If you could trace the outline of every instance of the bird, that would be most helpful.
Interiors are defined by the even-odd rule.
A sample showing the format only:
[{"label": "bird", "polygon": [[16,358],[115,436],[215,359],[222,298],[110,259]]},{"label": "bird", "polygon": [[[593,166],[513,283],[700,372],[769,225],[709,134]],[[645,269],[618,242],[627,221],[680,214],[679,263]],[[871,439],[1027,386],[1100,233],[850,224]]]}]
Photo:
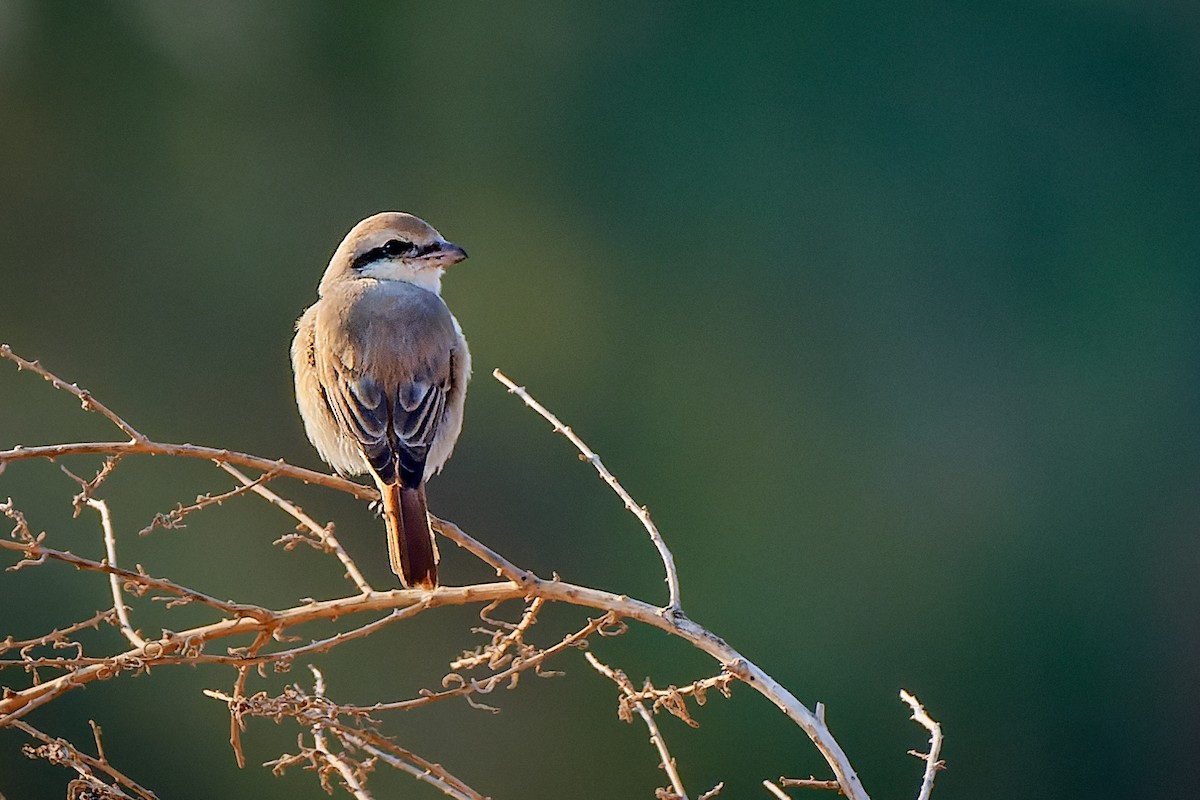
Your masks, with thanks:
[{"label": "bird", "polygon": [[460,325],[441,297],[441,279],[446,268],[467,258],[465,249],[448,241],[424,220],[404,212],[381,212],[356,223],[334,251],[318,287],[318,300],[299,317],[291,350],[297,404],[308,436],[321,458],[343,477],[369,473],[380,491],[391,568],[406,588],[434,589],[438,584],[438,553],[429,521],[425,483],[445,465],[461,432],[471,359]]}]

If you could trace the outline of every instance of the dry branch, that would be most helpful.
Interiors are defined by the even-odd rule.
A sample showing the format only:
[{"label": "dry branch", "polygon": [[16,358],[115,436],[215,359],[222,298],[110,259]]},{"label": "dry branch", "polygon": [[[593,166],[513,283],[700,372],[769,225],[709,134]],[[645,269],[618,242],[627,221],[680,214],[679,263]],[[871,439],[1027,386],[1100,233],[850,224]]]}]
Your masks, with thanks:
[{"label": "dry branch", "polygon": [[[73,769],[80,776],[84,784],[103,796],[126,798],[131,796],[118,787],[126,788],[136,797],[146,800],[157,800],[156,795],[128,777],[109,763],[104,753],[100,738],[100,730],[93,720],[91,724],[98,751],[98,757],[93,757],[81,751],[65,739],[52,737],[23,721],[11,722],[11,726],[25,733],[32,739],[43,744],[25,747],[25,754],[31,758],[38,758]],[[108,783],[100,779],[97,773],[108,776],[112,783]]]},{"label": "dry branch", "polygon": [[243,483],[243,489],[249,489],[292,516],[304,528],[311,532],[325,549],[334,554],[346,570],[346,576],[363,593],[371,593],[372,588],[336,537],[332,523],[322,526],[306,514],[299,507],[262,485],[275,472],[265,473],[257,479],[251,479],[239,470],[227,463],[221,463],[217,465]]},{"label": "dry branch", "polygon": [[631,710],[641,717],[648,730],[651,742],[658,752],[661,766],[667,775],[671,785],[670,792],[659,791],[655,794],[662,800],[689,800],[674,759],[670,754],[665,741],[651,713],[637,697],[637,691],[624,673],[605,665],[589,652],[584,655],[593,668],[616,684],[622,693],[619,716],[626,722],[632,721]]},{"label": "dry branch", "polygon": [[669,602],[663,611],[672,615],[682,613],[678,576],[672,554],[650,517],[648,509],[638,504],[600,460],[599,456],[586,445],[571,428],[563,423],[529,394],[524,387],[517,385],[497,368],[492,375],[532,409],[550,423],[554,431],[563,435],[579,450],[581,459],[591,464],[600,476],[620,498],[626,507],[642,524],[663,561],[669,592]]},{"label": "dry branch", "polygon": [[[107,764],[101,748],[99,758],[88,757],[61,740],[51,740],[26,721],[33,711],[80,687],[121,675],[136,676],[158,665],[223,664],[235,669],[232,692],[205,691],[230,706],[232,749],[242,762],[241,738],[247,717],[294,718],[312,739],[297,752],[269,762],[277,771],[297,764],[313,770],[326,788],[334,778],[356,797],[368,798],[369,773],[378,763],[402,770],[460,800],[482,800],[480,793],[379,733],[370,715],[461,697],[478,706],[473,696],[516,685],[524,673],[544,674],[544,664],[569,649],[584,646],[591,636],[615,633],[628,621],[639,622],[683,639],[714,658],[721,672],[683,687],[634,687],[623,675],[595,661],[592,665],[618,682],[624,702],[646,721],[673,784],[662,796],[687,797],[652,715],[662,708],[694,725],[685,702],[702,703],[708,689],[728,694],[733,681],[745,682],[777,706],[808,735],[833,770],[839,791],[855,800],[868,798],[846,756],[827,727],[820,704],[815,713],[749,659],[683,614],[673,557],[650,517],[573,431],[497,370],[496,377],[569,439],[644,526],[663,563],[669,590],[668,604],[662,608],[623,595],[537,575],[512,563],[447,520],[431,520],[436,531],[495,570],[501,581],[424,590],[374,591],[335,536],[332,524],[322,526],[267,485],[285,477],[329,488],[366,500],[378,499],[374,489],[336,477],[248,454],[187,444],[160,443],[141,433],[86,391],[0,345],[0,355],[76,397],[84,409],[100,414],[129,438],[125,441],[56,444],[0,450],[0,469],[25,459],[94,454],[106,459],[90,482],[74,476],[81,490],[74,500],[77,511],[85,505],[98,512],[106,556],[101,562],[49,546],[46,533],[34,533],[22,511],[9,499],[0,509],[15,525],[0,545],[20,558],[10,569],[32,569],[55,562],[107,576],[113,607],[28,640],[0,640],[0,653],[17,649],[19,658],[0,662],[0,668],[18,667],[33,680],[26,686],[5,687],[0,699],[0,725],[22,730],[38,743],[38,755],[75,768],[79,789],[116,797],[153,797]],[[125,457],[137,454],[209,459],[236,478],[241,486],[155,517],[159,525],[178,525],[184,517],[247,492],[256,493],[296,519],[298,536],[336,557],[356,591],[352,594],[275,609],[228,600],[148,574],[140,565],[134,570],[118,567],[111,513],[97,491]],[[294,685],[276,698],[246,688],[256,671],[289,669],[297,657],[319,654],[385,627],[444,606],[511,601],[527,604],[517,623],[498,622],[482,612],[490,642],[452,662],[442,689],[423,691],[415,698],[361,706],[338,705],[327,699],[321,675],[311,696]],[[151,637],[136,629],[122,600],[122,592],[168,600],[167,608],[186,603],[204,606],[212,617],[205,623]],[[540,610],[548,601],[593,609],[602,613],[549,647],[528,641]],[[108,624],[117,626],[131,645],[121,652],[86,655],[79,635]],[[941,730],[912,699],[914,718],[931,730],[931,745],[919,800],[928,800],[941,746]],[[335,635],[318,638],[301,635],[308,622],[346,620]],[[233,637],[251,637],[253,643],[216,652],[217,645]],[[75,650],[72,656],[34,654],[38,647]],[[488,669],[483,677],[465,677],[464,671]],[[244,474],[234,466],[258,470],[257,478]],[[701,796],[711,799],[720,785]]]},{"label": "dry branch", "polygon": [[779,781],[780,786],[785,787],[804,788],[809,789],[834,791],[840,793],[840,786],[837,781],[831,780],[823,780],[812,777],[805,779],[796,779],[781,777]]},{"label": "dry branch", "polygon": [[[134,629],[128,615],[128,607],[124,604],[121,593],[121,584],[118,574],[109,572],[110,589],[114,603],[114,607],[121,631],[130,643],[136,647],[142,647],[147,643]],[[89,496],[83,501],[100,515],[106,553],[106,563],[110,566],[117,567],[116,543],[110,512],[106,502]]]},{"label": "dry branch", "polygon": [[918,796],[918,800],[929,800],[937,772],[944,768],[944,763],[940,759],[940,753],[942,745],[942,733],[941,726],[929,716],[921,704],[914,695],[902,689],[899,694],[900,699],[909,705],[912,711],[912,719],[930,732],[930,748],[928,753],[910,752],[927,763]]}]

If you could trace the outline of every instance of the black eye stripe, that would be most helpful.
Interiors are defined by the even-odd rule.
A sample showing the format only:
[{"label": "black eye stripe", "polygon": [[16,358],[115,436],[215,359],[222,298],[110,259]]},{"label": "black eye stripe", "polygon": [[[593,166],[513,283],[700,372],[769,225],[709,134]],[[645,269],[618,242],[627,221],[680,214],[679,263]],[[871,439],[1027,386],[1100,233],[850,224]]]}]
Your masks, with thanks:
[{"label": "black eye stripe", "polygon": [[435,243],[419,247],[406,240],[397,238],[390,240],[381,246],[370,249],[359,256],[352,262],[352,268],[357,270],[362,269],[372,263],[390,258],[423,256],[440,249],[440,243]]}]

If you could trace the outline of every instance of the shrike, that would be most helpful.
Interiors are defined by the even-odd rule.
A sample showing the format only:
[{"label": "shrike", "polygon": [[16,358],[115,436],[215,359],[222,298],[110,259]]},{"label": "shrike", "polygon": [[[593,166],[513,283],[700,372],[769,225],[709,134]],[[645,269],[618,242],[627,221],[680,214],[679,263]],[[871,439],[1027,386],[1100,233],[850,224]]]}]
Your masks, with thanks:
[{"label": "shrike", "polygon": [[462,426],[465,393],[470,373],[470,354],[458,323],[440,296],[443,270],[468,256],[420,218],[405,213],[383,212],[361,221],[349,232],[334,253],[318,287],[319,300],[301,315],[291,349],[297,401],[308,436],[322,458],[341,475],[370,473],[380,490],[392,569],[406,587],[436,588],[438,555],[427,513],[425,481],[441,470],[452,451]]}]

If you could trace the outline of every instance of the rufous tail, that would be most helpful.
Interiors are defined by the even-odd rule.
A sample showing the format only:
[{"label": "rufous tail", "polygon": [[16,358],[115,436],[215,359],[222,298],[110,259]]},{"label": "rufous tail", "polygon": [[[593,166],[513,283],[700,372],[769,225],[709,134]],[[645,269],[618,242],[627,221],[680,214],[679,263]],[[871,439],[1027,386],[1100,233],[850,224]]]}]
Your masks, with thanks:
[{"label": "rufous tail", "polygon": [[381,488],[389,554],[392,569],[405,587],[432,589],[437,587],[437,552],[429,522],[424,484],[415,489],[396,484],[389,484]]}]

